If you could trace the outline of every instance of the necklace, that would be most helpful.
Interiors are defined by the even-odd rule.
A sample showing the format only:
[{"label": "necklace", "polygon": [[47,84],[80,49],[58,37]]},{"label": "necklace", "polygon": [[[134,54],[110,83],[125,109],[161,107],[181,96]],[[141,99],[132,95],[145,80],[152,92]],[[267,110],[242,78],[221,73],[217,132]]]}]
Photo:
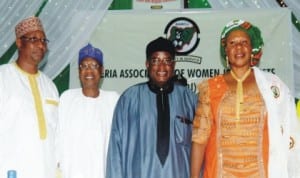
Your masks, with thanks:
[{"label": "necklace", "polygon": [[237,82],[236,97],[237,97],[236,102],[236,117],[239,121],[240,117],[240,105],[243,104],[244,100],[243,92],[243,88],[242,84],[244,80],[248,77],[251,72],[251,68],[249,68],[246,72],[240,79],[236,76],[232,70],[231,69],[230,73],[232,76]]}]

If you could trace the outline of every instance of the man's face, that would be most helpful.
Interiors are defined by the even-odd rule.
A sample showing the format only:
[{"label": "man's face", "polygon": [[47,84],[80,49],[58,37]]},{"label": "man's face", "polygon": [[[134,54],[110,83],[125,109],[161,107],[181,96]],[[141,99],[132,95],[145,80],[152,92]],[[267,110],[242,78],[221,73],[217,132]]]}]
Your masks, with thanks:
[{"label": "man's face", "polygon": [[44,32],[40,31],[33,31],[35,32],[30,32],[17,39],[16,42],[19,51],[19,55],[21,59],[22,60],[26,60],[25,62],[36,66],[41,62],[45,55],[47,51],[47,46],[48,40],[47,40],[45,35]]},{"label": "man's face", "polygon": [[146,67],[148,71],[150,79],[156,85],[161,87],[166,84],[166,83],[173,75],[174,70],[175,66],[175,62],[169,52],[163,51],[158,51],[151,54],[150,60],[146,60]]},{"label": "man's face", "polygon": [[79,78],[83,89],[96,89],[98,90],[101,77],[102,70],[103,68],[94,58],[88,57],[84,59],[79,66]]}]

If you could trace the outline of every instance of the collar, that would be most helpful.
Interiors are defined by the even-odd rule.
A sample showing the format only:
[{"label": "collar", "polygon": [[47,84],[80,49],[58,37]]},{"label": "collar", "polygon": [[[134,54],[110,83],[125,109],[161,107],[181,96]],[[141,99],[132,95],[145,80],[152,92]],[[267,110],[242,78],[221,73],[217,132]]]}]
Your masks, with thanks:
[{"label": "collar", "polygon": [[147,82],[149,89],[153,92],[157,94],[160,93],[167,93],[167,94],[172,92],[174,87],[174,83],[169,80],[164,86],[160,87],[155,84],[154,84],[151,80]]}]

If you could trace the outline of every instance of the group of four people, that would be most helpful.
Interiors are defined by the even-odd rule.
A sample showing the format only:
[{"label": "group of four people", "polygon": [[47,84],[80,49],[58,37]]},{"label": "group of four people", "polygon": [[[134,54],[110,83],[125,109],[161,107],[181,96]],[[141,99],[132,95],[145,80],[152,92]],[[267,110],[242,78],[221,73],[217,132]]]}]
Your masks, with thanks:
[{"label": "group of four people", "polygon": [[40,19],[36,17],[31,17],[21,21],[15,28],[17,46],[19,55],[15,62],[0,66],[0,177],[5,177],[8,170],[16,170],[18,178],[54,178],[57,166],[63,178],[189,178],[246,177],[257,177],[261,178],[274,177],[300,177],[300,170],[296,167],[300,162],[300,125],[297,119],[292,95],[286,85],[275,75],[260,71],[256,66],[262,54],[263,41],[259,29],[247,21],[235,20],[228,23],[222,31],[220,43],[221,54],[230,72],[201,82],[198,87],[198,96],[186,87],[173,81],[174,75],[176,52],[172,42],[164,38],[160,37],[147,44],[145,65],[148,72],[149,80],[130,87],[119,96],[116,92],[99,89],[104,60],[102,51],[89,44],[79,51],[78,65],[81,88],[67,90],[59,97],[56,87],[51,80],[37,68],[47,51],[47,38]]}]

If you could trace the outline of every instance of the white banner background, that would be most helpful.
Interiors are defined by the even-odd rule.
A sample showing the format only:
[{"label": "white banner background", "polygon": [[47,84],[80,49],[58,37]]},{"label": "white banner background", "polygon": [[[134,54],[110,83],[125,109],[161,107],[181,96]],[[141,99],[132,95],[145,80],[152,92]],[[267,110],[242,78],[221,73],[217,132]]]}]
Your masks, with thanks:
[{"label": "white banner background", "polygon": [[[219,50],[220,41],[220,34],[224,26],[232,19],[243,19],[249,21],[261,29],[265,44],[263,51],[263,55],[259,67],[262,69],[270,69],[277,75],[293,90],[293,68],[291,42],[291,29],[290,10],[279,8],[277,9],[250,9],[236,10],[214,11],[207,10],[179,11],[157,11],[153,12],[131,11],[110,11],[104,18],[102,22],[94,32],[91,38],[91,43],[102,50],[104,54],[104,64],[105,70],[103,82],[101,87],[106,90],[113,90],[121,93],[130,86],[143,81],[147,80],[145,65],[145,49],[148,42],[160,36],[165,37],[164,31],[169,22],[179,17],[183,17],[191,19],[198,27],[200,31],[199,37],[200,41],[196,49],[182,58],[186,58],[184,59],[195,57],[202,60],[200,64],[188,62],[176,62],[176,73],[182,73],[188,80],[189,87],[196,92],[196,85],[202,80],[224,72],[224,67],[222,63]],[[77,63],[78,59],[74,59],[71,63],[71,71],[70,88],[75,88],[80,86],[78,78]],[[127,75],[130,70],[133,75]]]}]

